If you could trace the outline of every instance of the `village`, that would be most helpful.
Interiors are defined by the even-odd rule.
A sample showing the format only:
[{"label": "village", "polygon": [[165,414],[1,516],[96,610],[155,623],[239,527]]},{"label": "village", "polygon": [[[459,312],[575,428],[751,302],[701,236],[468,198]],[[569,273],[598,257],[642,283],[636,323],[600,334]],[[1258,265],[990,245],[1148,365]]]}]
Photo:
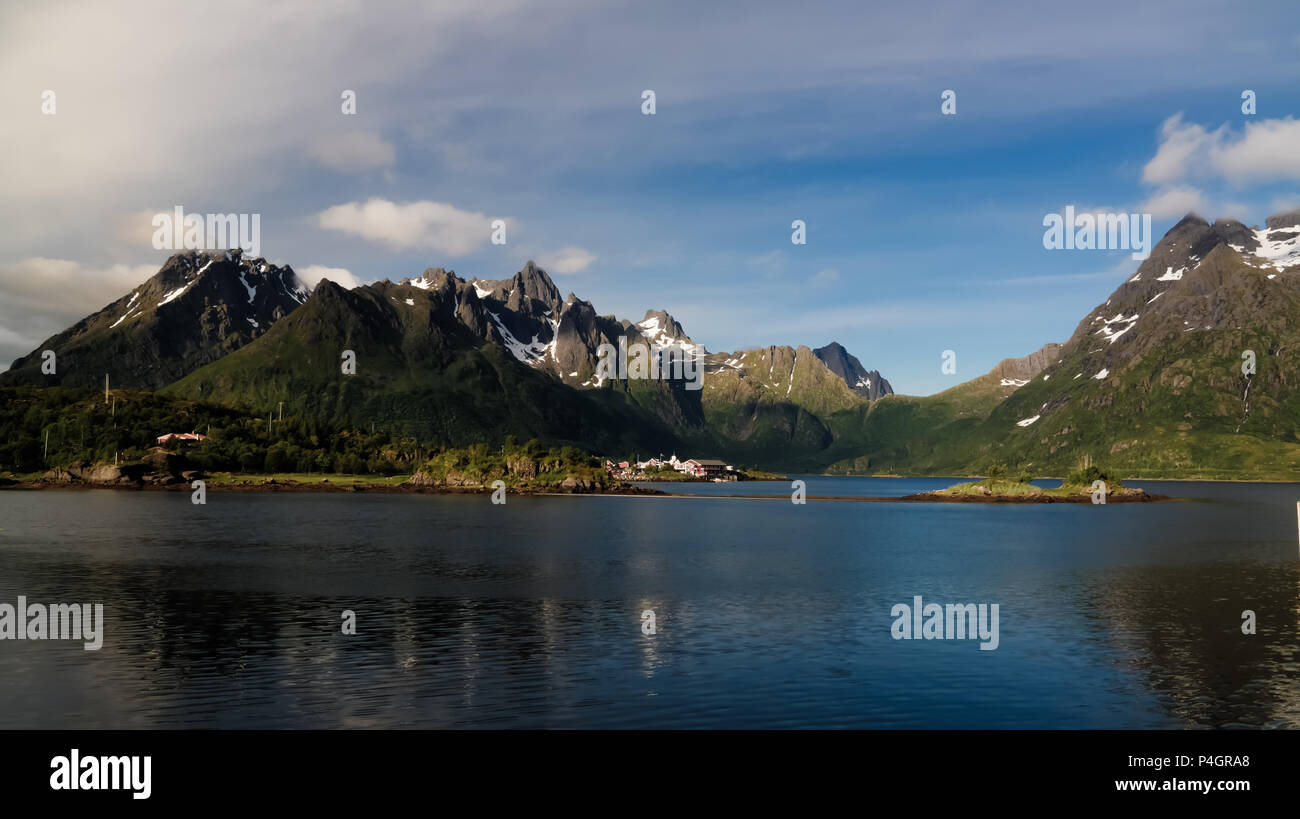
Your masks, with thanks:
[{"label": "village", "polygon": [[727,482],[740,480],[740,474],[730,465],[720,460],[712,459],[693,459],[679,460],[675,454],[665,460],[661,454],[658,458],[653,458],[643,461],[623,461],[615,463],[611,460],[605,460],[605,470],[617,480],[630,481],[682,480],[675,476],[663,476],[665,471],[674,471],[687,478],[717,482]]}]

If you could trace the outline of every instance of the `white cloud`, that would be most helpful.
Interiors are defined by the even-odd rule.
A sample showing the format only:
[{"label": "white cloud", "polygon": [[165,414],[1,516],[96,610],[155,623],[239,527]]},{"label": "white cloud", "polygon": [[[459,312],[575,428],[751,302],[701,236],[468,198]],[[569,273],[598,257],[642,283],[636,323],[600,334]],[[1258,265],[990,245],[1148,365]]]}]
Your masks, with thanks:
[{"label": "white cloud", "polygon": [[1140,212],[1151,214],[1154,219],[1178,218],[1190,212],[1207,213],[1207,201],[1203,193],[1195,188],[1183,186],[1159,191],[1139,207]]},{"label": "white cloud", "polygon": [[361,285],[362,281],[347,269],[330,267],[319,265],[311,265],[294,271],[300,281],[313,290],[322,279],[326,279],[347,289],[351,289]]},{"label": "white cloud", "polygon": [[1155,156],[1144,167],[1142,177],[1143,182],[1154,184],[1165,184],[1181,180],[1189,175],[1197,158],[1204,158],[1204,153],[1219,136],[1207,132],[1204,127],[1193,123],[1184,123],[1181,112],[1166,119],[1160,130],[1160,143]]},{"label": "white cloud", "polygon": [[320,134],[316,137],[308,149],[308,155],[327,167],[342,171],[364,171],[391,166],[395,159],[395,148],[374,131],[347,131]]},{"label": "white cloud", "polygon": [[539,255],[538,264],[544,269],[551,273],[558,274],[574,274],[584,271],[597,257],[583,248],[571,246],[553,252]]},{"label": "white cloud", "polygon": [[396,203],[378,198],[372,198],[363,203],[353,202],[332,206],[318,215],[319,227],[386,244],[395,249],[432,249],[449,256],[467,256],[490,239],[490,219],[484,213],[463,211],[449,204],[425,200],[405,203]]},{"label": "white cloud", "polygon": [[1257,179],[1300,179],[1300,121],[1293,118],[1248,121],[1241,132],[1234,132],[1228,123],[1212,131],[1198,124],[1185,122],[1180,112],[1167,119],[1161,126],[1159,146],[1155,155],[1144,167],[1142,178],[1148,184],[1165,185],[1198,176],[1216,176],[1232,184],[1242,184]]},{"label": "white cloud", "polygon": [[76,261],[35,257],[0,266],[0,331],[0,362],[8,362],[33,350],[43,340],[113,302],[157,272],[157,266],[116,264],[108,267],[87,267]]},{"label": "white cloud", "polygon": [[811,281],[814,287],[826,287],[838,281],[839,277],[839,272],[835,269],[827,268],[819,271],[812,276]]},{"label": "white cloud", "polygon": [[1281,120],[1276,119],[1247,122],[1243,135],[1237,140],[1226,139],[1212,148],[1211,159],[1219,173],[1231,182],[1243,182],[1248,180],[1281,178],[1300,179],[1300,120],[1288,117]]}]

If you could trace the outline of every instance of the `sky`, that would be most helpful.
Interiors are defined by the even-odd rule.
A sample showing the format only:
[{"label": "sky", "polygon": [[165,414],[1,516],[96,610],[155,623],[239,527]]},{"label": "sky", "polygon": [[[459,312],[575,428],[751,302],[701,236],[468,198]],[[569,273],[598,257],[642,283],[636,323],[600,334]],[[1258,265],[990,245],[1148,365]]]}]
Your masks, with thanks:
[{"label": "sky", "polygon": [[[152,215],[161,212],[260,214],[260,252],[313,281],[323,276],[349,286],[443,267],[467,278],[506,279],[531,259],[600,312],[638,321],[648,309],[667,309],[696,341],[717,352],[777,344],[816,347],[836,340],[904,394],[932,394],[1069,335],[1138,266],[1128,250],[1048,250],[1043,243],[1045,216],[1065,209],[1151,214],[1157,238],[1189,211],[1261,225],[1268,215],[1300,205],[1300,20],[1287,2],[1146,4],[932,3],[464,2],[102,3],[49,2],[0,6],[0,335],[0,367],[155,273],[172,250],[153,248]],[[505,244],[490,241],[494,219],[506,222]],[[956,352],[956,374],[941,371],[944,350]],[[795,219],[806,224],[806,244],[791,243]],[[355,114],[344,114],[343,92],[355,92]],[[941,111],[945,91],[955,93],[955,114]],[[645,90],[655,94],[654,115],[642,113]],[[1246,90],[1254,92],[1255,113],[1242,112]]]}]

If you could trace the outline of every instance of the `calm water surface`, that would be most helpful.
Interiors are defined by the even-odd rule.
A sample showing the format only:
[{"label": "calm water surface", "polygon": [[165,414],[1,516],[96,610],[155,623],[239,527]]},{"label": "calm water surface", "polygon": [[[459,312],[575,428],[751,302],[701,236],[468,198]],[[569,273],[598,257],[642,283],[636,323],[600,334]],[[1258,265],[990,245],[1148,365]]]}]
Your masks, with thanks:
[{"label": "calm water surface", "polygon": [[[1300,565],[1296,509],[1300,485],[1136,482],[1146,489],[1192,500],[1167,504],[1010,506],[788,502],[726,498],[726,494],[790,494],[788,483],[663,485],[709,498],[514,498],[496,507],[484,496],[245,494],[209,492],[207,506],[193,506],[187,493],[96,491],[0,492],[0,602],[103,602],[106,640],[98,653],[69,642],[0,641],[0,728],[262,727],[695,728],[824,727],[989,728],[1300,727]],[[917,595],[929,602],[1000,604],[1000,646],[981,652],[976,641],[894,641],[890,608]],[[952,484],[951,479],[806,478],[809,495],[903,495]],[[342,610],[356,611],[358,634],[340,634]],[[1257,612],[1258,634],[1240,633],[1244,609]],[[657,635],[642,635],[641,611],[656,612]]]}]

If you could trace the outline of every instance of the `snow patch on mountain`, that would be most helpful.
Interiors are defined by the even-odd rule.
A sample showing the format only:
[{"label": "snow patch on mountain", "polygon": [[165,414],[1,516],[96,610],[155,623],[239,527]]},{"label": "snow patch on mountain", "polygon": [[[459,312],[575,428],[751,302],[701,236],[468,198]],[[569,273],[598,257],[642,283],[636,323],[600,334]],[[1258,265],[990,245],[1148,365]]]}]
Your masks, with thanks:
[{"label": "snow patch on mountain", "polygon": [[1265,229],[1255,231],[1255,238],[1259,245],[1254,255],[1266,261],[1261,266],[1266,268],[1271,267],[1279,271],[1300,263],[1300,228],[1290,227],[1278,229]]},{"label": "snow patch on mountain", "polygon": [[1139,316],[1138,312],[1129,317],[1125,317],[1121,312],[1111,319],[1105,319],[1100,316],[1094,317],[1094,321],[1102,321],[1104,325],[1093,334],[1102,336],[1112,344],[1135,326]]},{"label": "snow patch on mountain", "polygon": [[129,310],[109,327],[111,329],[116,327],[128,318],[137,312],[134,310]]},{"label": "snow patch on mountain", "polygon": [[536,335],[527,345],[519,341],[505,325],[497,313],[489,311],[489,315],[493,320],[507,348],[517,360],[530,365],[535,366],[546,358],[547,351],[551,350],[553,355],[554,341],[548,343],[540,341]]},{"label": "snow patch on mountain", "polygon": [[664,351],[672,351],[671,360],[702,361],[707,354],[707,350],[701,345],[696,344],[687,339],[674,335],[669,327],[661,323],[660,318],[652,315],[647,317],[635,325],[649,341],[653,355],[662,362]]},{"label": "snow patch on mountain", "polygon": [[184,293],[189,288],[191,283],[187,283],[165,295],[162,301],[158,302],[157,306],[160,307],[174,300]]}]

